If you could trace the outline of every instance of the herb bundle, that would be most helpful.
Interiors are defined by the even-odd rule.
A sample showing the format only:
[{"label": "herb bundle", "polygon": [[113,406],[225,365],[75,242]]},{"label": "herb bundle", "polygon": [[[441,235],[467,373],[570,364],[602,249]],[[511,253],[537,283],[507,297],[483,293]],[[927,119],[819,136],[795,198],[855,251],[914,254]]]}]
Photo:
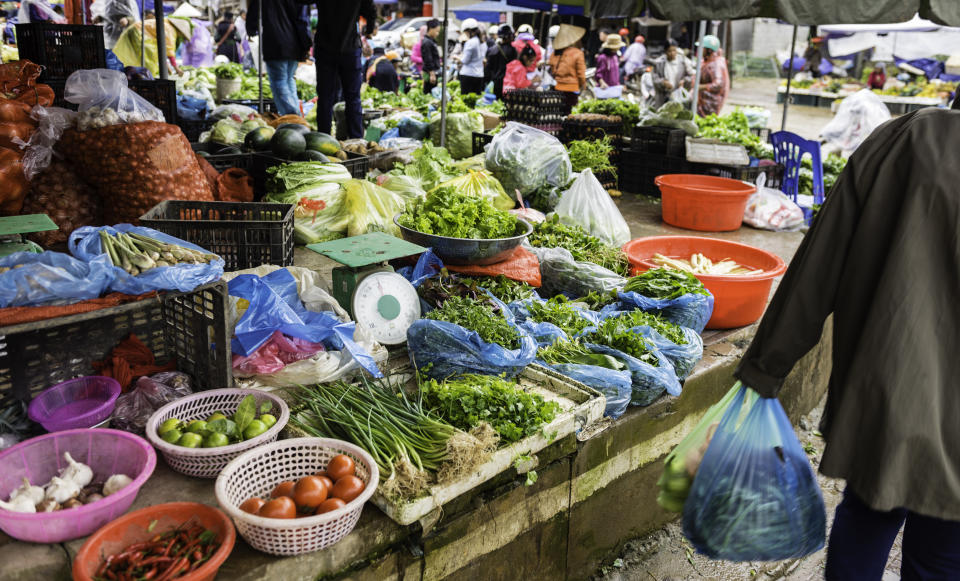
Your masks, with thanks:
[{"label": "herb bundle", "polygon": [[526,299],[532,297],[534,293],[534,288],[528,284],[520,281],[516,281],[503,275],[478,278],[466,277],[459,277],[463,282],[469,284],[474,281],[479,287],[487,290],[497,298],[505,303],[510,303]]},{"label": "herb bundle", "polygon": [[561,222],[556,214],[537,225],[527,239],[530,244],[537,247],[552,248],[563,248],[569,251],[576,261],[592,262],[623,276],[629,274],[629,262],[621,249],[613,246],[606,245],[597,238],[588,234],[582,227],[566,225]]},{"label": "herb bundle", "polygon": [[476,332],[484,342],[498,344],[508,349],[520,349],[520,333],[503,317],[498,308],[489,302],[461,296],[451,296],[445,300],[441,306],[427,314],[425,318],[435,320],[446,321]]},{"label": "herb bundle", "polygon": [[589,168],[596,174],[603,171],[612,171],[616,176],[616,169],[610,162],[610,155],[614,152],[608,136],[603,138],[598,140],[579,140],[571,141],[567,146],[568,151],[572,166],[574,172],[581,172]]},{"label": "herb bundle", "polygon": [[706,295],[710,294],[699,280],[692,274],[676,270],[661,268],[649,270],[628,280],[622,292],[634,292],[650,298],[668,300],[675,299],[687,294],[699,294]]},{"label": "herb bundle", "polygon": [[681,327],[654,314],[637,309],[621,314],[616,317],[629,327],[648,326],[669,341],[677,345],[684,345],[688,343]]},{"label": "herb bundle", "polygon": [[593,324],[583,317],[581,312],[563,295],[558,295],[546,301],[532,301],[526,305],[530,315],[530,319],[539,323],[550,323],[556,326],[569,335],[576,335]]},{"label": "herb bundle", "polygon": [[653,351],[653,345],[642,335],[632,332],[628,322],[617,317],[605,319],[594,331],[585,336],[584,340],[588,342],[607,346],[632,356],[654,367],[659,367],[659,359]]},{"label": "herb bundle", "polygon": [[592,365],[615,370],[620,370],[624,368],[625,364],[611,355],[596,353],[577,340],[557,341],[549,346],[539,349],[537,357],[549,365],[566,364]]}]

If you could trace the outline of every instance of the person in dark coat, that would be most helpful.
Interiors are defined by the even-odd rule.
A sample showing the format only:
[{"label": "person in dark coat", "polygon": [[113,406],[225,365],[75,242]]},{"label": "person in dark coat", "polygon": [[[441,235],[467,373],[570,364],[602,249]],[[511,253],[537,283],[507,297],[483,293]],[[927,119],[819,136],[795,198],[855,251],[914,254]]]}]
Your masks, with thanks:
[{"label": "person in dark coat", "polygon": [[517,51],[512,45],[513,39],[513,29],[508,25],[502,25],[498,32],[498,38],[495,45],[488,50],[487,57],[486,71],[494,85],[494,93],[498,99],[502,99],[503,93],[503,84],[507,69],[507,65],[518,58]]},{"label": "person in dark coat", "polygon": [[[274,102],[280,115],[300,114],[299,99],[296,86],[295,77],[299,61],[307,57],[311,44],[309,33],[309,24],[303,7],[294,0],[273,0],[269,10],[264,10],[263,27],[263,37],[260,41],[265,66],[267,71]],[[259,10],[260,2],[250,2],[246,23],[246,31],[249,36],[257,36],[260,17]]]},{"label": "person in dark coat", "polygon": [[442,63],[438,46],[436,40],[440,32],[440,21],[435,18],[427,22],[427,30],[421,45],[421,55],[423,62],[422,68],[423,86],[423,94],[429,94],[438,82],[438,75],[441,74]]},{"label": "person in dark coat", "polygon": [[396,69],[396,64],[400,63],[400,56],[396,51],[391,51],[386,53],[382,53],[379,57],[375,55],[372,59],[366,74],[367,83],[372,87],[385,92],[391,92],[396,93],[399,89],[399,76]]},{"label": "person in dark coat", "polygon": [[818,342],[826,317],[833,315],[833,355],[827,402],[820,429],[827,443],[819,469],[826,476],[846,479],[845,497],[838,507],[827,550],[826,580],[879,580],[883,575],[891,546],[904,526],[901,576],[903,580],[960,579],[960,313],[960,169],[948,144],[960,130],[960,112],[928,108],[894,119],[879,127],[853,154],[797,252],[735,374],[763,397],[776,397],[793,365]]},{"label": "person in dark coat", "polygon": [[345,107],[347,134],[351,139],[363,137],[362,108],[360,97],[363,74],[361,62],[361,39],[358,30],[358,21],[361,16],[365,19],[364,35],[371,36],[376,32],[376,11],[373,0],[332,1],[294,0],[303,5],[317,5],[319,15],[314,42],[314,55],[317,71],[317,123],[319,132],[330,133],[333,120],[333,108],[337,101],[338,80]]},{"label": "person in dark coat", "polygon": [[230,11],[226,11],[223,18],[217,25],[215,39],[216,43],[215,47],[217,55],[225,56],[232,62],[239,62],[240,55],[234,21],[234,14]]}]

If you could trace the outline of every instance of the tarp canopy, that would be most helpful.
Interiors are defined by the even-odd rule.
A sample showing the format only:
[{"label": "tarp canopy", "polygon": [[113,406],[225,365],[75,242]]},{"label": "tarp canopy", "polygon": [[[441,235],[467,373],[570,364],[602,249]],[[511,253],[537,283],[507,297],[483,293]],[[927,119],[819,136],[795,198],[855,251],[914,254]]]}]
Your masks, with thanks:
[{"label": "tarp canopy", "polygon": [[936,55],[960,53],[960,28],[942,26],[916,16],[908,22],[874,25],[868,24],[838,25],[819,26],[820,33],[827,35],[827,49],[830,56],[835,58],[853,54],[868,50],[873,50],[873,59],[878,61],[909,60],[930,58]]},{"label": "tarp canopy", "polygon": [[[542,0],[507,0],[507,4],[514,6],[528,8],[543,12],[551,12],[555,3]],[[584,15],[584,3],[582,0],[578,3],[574,2],[572,5],[566,4],[556,4],[559,15]]]},{"label": "tarp canopy", "polygon": [[559,15],[584,15],[599,18],[627,18],[639,15],[644,5],[643,0],[554,0],[553,2],[541,0],[507,0],[508,4],[530,8],[550,13],[555,5]]},{"label": "tarp canopy", "polygon": [[471,17],[478,21],[496,23],[500,22],[500,13],[536,13],[537,10],[507,4],[507,0],[485,0],[466,6],[455,8],[453,11],[456,17],[461,21]]},{"label": "tarp canopy", "polygon": [[844,24],[838,24],[822,25],[818,27],[818,31],[822,34],[842,34],[873,33],[882,34],[894,32],[919,32],[936,30],[941,28],[941,25],[922,18],[918,14],[908,21],[898,23]]}]

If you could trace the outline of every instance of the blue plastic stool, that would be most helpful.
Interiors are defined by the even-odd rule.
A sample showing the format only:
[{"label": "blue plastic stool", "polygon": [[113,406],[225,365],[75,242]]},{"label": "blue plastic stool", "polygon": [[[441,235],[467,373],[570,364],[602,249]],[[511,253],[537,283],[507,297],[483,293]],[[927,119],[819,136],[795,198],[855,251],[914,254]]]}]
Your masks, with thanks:
[{"label": "blue plastic stool", "polygon": [[[784,175],[781,184],[781,191],[797,203],[801,162],[804,155],[809,154],[811,158],[813,177],[813,186],[814,204],[822,204],[825,196],[820,142],[805,139],[791,132],[782,131],[771,134],[770,140],[773,146],[775,162],[784,166]],[[812,209],[803,208],[808,225],[813,215]]]}]

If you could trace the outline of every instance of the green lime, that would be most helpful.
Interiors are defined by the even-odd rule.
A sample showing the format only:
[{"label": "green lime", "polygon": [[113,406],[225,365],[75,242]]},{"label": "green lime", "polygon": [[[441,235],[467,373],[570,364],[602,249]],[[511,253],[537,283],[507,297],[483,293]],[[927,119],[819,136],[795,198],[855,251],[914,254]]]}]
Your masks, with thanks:
[{"label": "green lime", "polygon": [[244,431],[242,436],[246,441],[262,434],[268,429],[266,425],[263,421],[255,419],[251,421]]},{"label": "green lime", "polygon": [[224,434],[215,432],[210,434],[204,439],[203,443],[203,447],[208,448],[224,446],[229,444],[229,438]]},{"label": "green lime", "polygon": [[269,429],[276,423],[277,419],[276,417],[270,414],[263,414],[259,418],[259,422],[260,420]]},{"label": "green lime", "polygon": [[159,436],[166,442],[172,444],[176,444],[181,437],[183,433],[178,429],[174,428],[164,432]]},{"label": "green lime", "polygon": [[207,430],[207,422],[203,420],[193,420],[187,425],[186,431],[191,433],[200,434]]},{"label": "green lime", "polygon": [[181,422],[176,418],[169,418],[160,425],[157,430],[158,435],[162,436],[167,432],[178,428]]},{"label": "green lime", "polygon": [[203,438],[199,433],[188,432],[183,434],[176,443],[178,445],[190,448],[197,448],[202,444]]},{"label": "green lime", "polygon": [[227,416],[221,412],[217,412],[215,413],[210,415],[207,419],[207,423],[220,419],[227,419]]}]

